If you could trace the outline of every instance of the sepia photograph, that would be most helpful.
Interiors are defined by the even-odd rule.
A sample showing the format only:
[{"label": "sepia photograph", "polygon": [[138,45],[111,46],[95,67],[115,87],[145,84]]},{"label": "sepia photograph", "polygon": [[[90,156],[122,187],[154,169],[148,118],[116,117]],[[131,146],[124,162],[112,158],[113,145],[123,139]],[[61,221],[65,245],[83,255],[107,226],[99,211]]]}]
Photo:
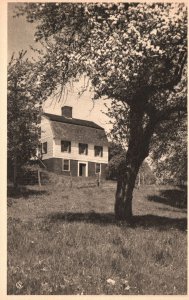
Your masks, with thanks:
[{"label": "sepia photograph", "polygon": [[186,2],[173,1],[151,2],[99,2],[17,2],[7,2],[7,263],[7,295],[113,295],[187,295],[187,52],[188,7]]}]

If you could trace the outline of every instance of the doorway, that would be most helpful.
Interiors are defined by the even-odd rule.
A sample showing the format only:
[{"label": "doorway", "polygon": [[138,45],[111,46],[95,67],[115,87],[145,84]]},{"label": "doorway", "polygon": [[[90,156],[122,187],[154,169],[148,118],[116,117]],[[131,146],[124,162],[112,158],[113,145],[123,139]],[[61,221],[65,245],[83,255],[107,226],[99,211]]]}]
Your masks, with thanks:
[{"label": "doorway", "polygon": [[88,173],[87,175],[88,172],[87,171],[87,163],[79,162],[78,165],[78,176],[83,177],[87,177]]}]

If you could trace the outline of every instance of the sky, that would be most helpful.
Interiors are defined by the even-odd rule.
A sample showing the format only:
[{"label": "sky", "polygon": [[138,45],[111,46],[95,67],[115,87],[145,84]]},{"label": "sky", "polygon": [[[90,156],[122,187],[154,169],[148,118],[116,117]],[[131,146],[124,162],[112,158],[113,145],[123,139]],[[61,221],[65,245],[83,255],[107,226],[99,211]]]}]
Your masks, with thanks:
[{"label": "sky", "polygon": [[[92,100],[93,95],[89,90],[83,93],[83,95],[79,97],[78,94],[81,90],[84,83],[84,78],[81,78],[80,82],[74,84],[74,86],[66,86],[66,90],[67,96],[65,96],[58,102],[51,97],[45,103],[43,107],[45,112],[61,115],[61,107],[64,105],[73,106],[73,117],[86,120],[90,120],[98,124],[103,127],[108,131],[111,127],[108,117],[104,113],[106,110],[104,103],[109,104],[110,100],[103,101],[102,99],[93,101]],[[14,3],[9,3],[8,6],[8,60],[10,60],[13,52],[16,54],[22,50],[27,50],[27,56],[30,57],[35,56],[34,52],[31,50],[30,46],[37,48],[41,47],[38,42],[37,44],[34,40],[35,25],[31,23],[26,22],[25,18],[21,16],[19,17],[13,17],[16,4]]]}]

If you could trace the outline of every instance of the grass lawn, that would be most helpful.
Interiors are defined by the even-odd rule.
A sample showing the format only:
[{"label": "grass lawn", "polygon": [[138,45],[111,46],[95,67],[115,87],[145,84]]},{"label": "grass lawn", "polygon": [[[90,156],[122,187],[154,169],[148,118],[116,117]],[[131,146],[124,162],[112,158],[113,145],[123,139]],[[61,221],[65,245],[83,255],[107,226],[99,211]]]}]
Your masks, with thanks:
[{"label": "grass lawn", "polygon": [[42,187],[34,186],[27,186],[16,192],[9,187],[8,192],[8,280],[7,294],[12,295],[40,295],[44,294],[55,295],[65,295],[81,294],[96,295],[103,294],[142,295],[182,295],[187,293],[187,216],[184,199],[185,194],[180,188],[170,187],[144,186],[134,191],[133,211],[135,216],[133,224],[129,226],[123,222],[116,222],[113,215],[115,190],[116,186],[114,182],[105,182],[99,187],[94,186],[94,182],[74,179],[71,188],[67,178],[55,176],[51,183]]}]

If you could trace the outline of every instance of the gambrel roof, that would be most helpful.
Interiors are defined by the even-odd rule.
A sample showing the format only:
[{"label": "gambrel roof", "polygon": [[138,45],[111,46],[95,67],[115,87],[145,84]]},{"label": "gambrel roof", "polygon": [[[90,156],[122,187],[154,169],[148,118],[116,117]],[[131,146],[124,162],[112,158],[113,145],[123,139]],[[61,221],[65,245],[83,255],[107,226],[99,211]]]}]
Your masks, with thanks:
[{"label": "gambrel roof", "polygon": [[63,116],[60,116],[47,113],[44,113],[43,116],[47,117],[50,121],[51,126],[54,138],[57,139],[74,141],[84,143],[89,143],[97,145],[108,145],[108,142],[106,134],[103,128],[91,121],[83,120],[72,118],[67,118]]}]

